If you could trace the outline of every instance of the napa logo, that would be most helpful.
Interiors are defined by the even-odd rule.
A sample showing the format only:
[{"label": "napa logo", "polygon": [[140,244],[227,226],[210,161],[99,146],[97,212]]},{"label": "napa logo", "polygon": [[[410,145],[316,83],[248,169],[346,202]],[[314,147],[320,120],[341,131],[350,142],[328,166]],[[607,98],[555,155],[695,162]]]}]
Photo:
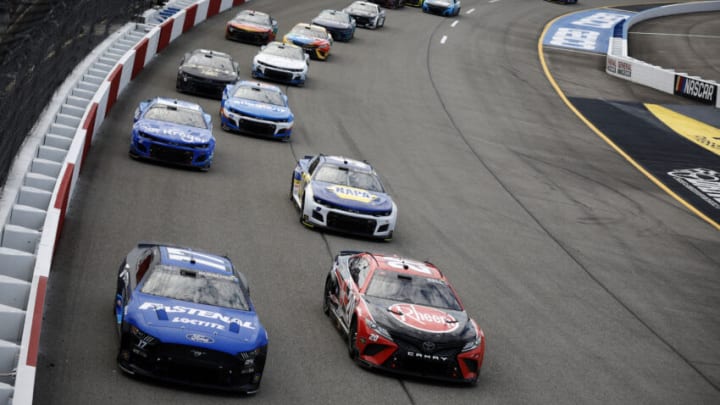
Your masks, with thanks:
[{"label": "napa logo", "polygon": [[338,197],[343,199],[357,201],[365,203],[369,203],[379,197],[365,190],[360,189],[346,186],[335,185],[327,187],[328,190],[334,193]]}]

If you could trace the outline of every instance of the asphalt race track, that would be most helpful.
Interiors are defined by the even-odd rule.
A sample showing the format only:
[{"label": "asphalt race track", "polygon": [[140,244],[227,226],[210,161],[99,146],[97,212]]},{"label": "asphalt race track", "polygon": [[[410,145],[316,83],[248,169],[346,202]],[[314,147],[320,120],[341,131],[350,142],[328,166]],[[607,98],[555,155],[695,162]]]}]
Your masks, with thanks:
[{"label": "asphalt race track", "polygon": [[[582,1],[575,7],[534,0],[464,1],[459,23],[412,8],[389,10],[385,27],[377,31],[359,30],[351,43],[335,43],[328,62],[312,62],[306,87],[286,89],[297,121],[290,144],[224,133],[215,118],[217,149],[212,169],[204,173],[133,161],[127,155],[133,111],[141,100],[160,95],[198,100],[216,118],[220,102],[175,93],[176,69],[185,51],[204,47],[230,52],[249,71],[256,47],[223,40],[223,28],[235,10],[215,17],[182,36],[154,60],[126,90],[96,136],[67,215],[49,281],[35,390],[35,404],[189,404],[212,403],[314,404],[669,403],[720,403],[720,237],[719,232],[657,186],[596,134],[565,105],[543,71],[537,43],[545,25],[558,15],[584,8],[617,5],[617,0]],[[168,386],[127,377],[115,367],[117,339],[111,314],[117,269],[123,256],[140,240],[173,242],[229,255],[250,280],[253,299],[270,336],[269,359],[259,394],[245,398]],[[432,260],[453,282],[467,309],[485,331],[488,344],[481,379],[476,387],[451,386],[367,372],[349,361],[344,341],[321,311],[322,286],[334,254],[343,249],[366,249]],[[392,243],[379,243],[325,234],[304,228],[287,196],[296,158],[320,152],[366,159],[375,165],[399,205],[398,228]],[[691,102],[612,78],[604,73],[604,57],[555,49],[543,52],[551,75],[570,99],[691,106]],[[350,2],[332,0],[304,1],[257,0],[249,4],[278,18],[281,35],[297,22],[310,20],[322,8],[341,8]]]}]

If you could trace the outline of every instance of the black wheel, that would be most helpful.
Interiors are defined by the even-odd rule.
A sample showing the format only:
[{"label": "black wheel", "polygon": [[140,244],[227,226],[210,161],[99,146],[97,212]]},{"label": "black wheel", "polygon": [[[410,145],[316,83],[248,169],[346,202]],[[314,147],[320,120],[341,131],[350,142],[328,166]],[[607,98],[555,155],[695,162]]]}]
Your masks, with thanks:
[{"label": "black wheel", "polygon": [[300,212],[299,219],[300,223],[305,224],[306,222],[304,217],[304,213],[305,199],[303,194],[300,210]]},{"label": "black wheel", "polygon": [[330,277],[327,277],[325,284],[323,302],[323,306],[322,306],[324,314],[328,316],[329,316],[330,312],[330,304],[331,306],[330,297],[330,293],[331,281]]},{"label": "black wheel", "polygon": [[230,131],[230,127],[221,119],[221,128],[225,131]]},{"label": "black wheel", "polygon": [[289,194],[289,199],[294,203],[293,193],[294,187],[294,173],[293,176],[291,178],[291,182]]},{"label": "black wheel", "polygon": [[348,334],[347,339],[348,337],[348,353],[351,359],[357,360],[359,353],[357,346],[357,322],[355,318],[353,318]]}]

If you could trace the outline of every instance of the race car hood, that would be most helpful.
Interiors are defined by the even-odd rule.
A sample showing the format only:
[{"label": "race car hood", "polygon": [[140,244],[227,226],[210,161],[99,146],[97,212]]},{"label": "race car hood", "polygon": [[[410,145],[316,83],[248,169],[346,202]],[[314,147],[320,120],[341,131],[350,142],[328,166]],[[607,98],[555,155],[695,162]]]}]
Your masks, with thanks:
[{"label": "race car hood", "polygon": [[289,119],[291,115],[290,109],[286,107],[246,99],[234,98],[230,98],[224,104],[226,108],[231,108],[240,112],[259,118],[273,120],[278,120]]},{"label": "race car hood", "polygon": [[366,17],[373,18],[377,17],[377,13],[364,11],[365,10],[349,9],[344,10],[349,14],[354,17]]},{"label": "race car hood", "polygon": [[237,75],[231,70],[224,70],[206,66],[194,65],[183,65],[182,68],[182,72],[194,76],[198,76],[218,81],[228,82],[233,82],[237,79]]},{"label": "race car hood", "polygon": [[255,60],[259,62],[277,67],[286,68],[284,69],[303,70],[308,66],[304,60],[297,60],[279,56],[266,54],[260,54],[256,55]]},{"label": "race car hood", "polygon": [[455,341],[462,342],[471,341],[475,333],[470,320],[466,312],[424,306],[373,297],[366,297],[367,306],[375,322],[386,329],[393,336],[408,336],[413,338],[436,342],[450,342]]},{"label": "race car hood", "polygon": [[326,45],[330,41],[317,38],[304,36],[300,35],[288,34],[287,37],[294,44],[302,47],[308,45],[317,46]]},{"label": "race car hood", "polygon": [[425,2],[429,5],[437,6],[442,7],[450,7],[451,3],[441,0],[426,0]]},{"label": "race car hood", "polygon": [[198,144],[210,142],[212,135],[211,131],[207,129],[171,124],[162,121],[141,119],[134,124],[134,129],[156,137],[161,138],[167,141],[188,144]]},{"label": "race car hood", "polygon": [[167,344],[178,344],[202,347],[234,354],[239,352],[252,350],[267,343],[266,333],[257,316],[254,312],[237,310],[170,299],[142,294],[137,294],[128,306],[126,317],[127,322],[133,324],[143,332]]},{"label": "race car hood", "polygon": [[374,192],[352,187],[318,181],[314,181],[312,186],[314,197],[330,203],[343,209],[367,213],[378,213],[390,211],[393,206],[392,200],[387,194],[379,192]]},{"label": "race car hood", "polygon": [[232,21],[228,24],[235,28],[250,32],[268,32],[272,30],[266,26],[245,22],[240,22]]}]

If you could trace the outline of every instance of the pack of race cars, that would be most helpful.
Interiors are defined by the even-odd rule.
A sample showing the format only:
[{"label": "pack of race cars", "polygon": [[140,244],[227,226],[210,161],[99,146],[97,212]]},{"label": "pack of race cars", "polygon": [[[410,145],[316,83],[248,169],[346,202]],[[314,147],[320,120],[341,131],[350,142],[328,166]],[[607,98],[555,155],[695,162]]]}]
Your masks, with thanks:
[{"label": "pack of race cars", "polygon": [[[114,311],[120,341],[117,362],[123,372],[201,387],[208,387],[253,394],[259,389],[268,352],[268,335],[254,311],[245,275],[236,270],[229,258],[186,247],[155,243],[140,243],[124,258],[118,272]],[[344,250],[336,256],[324,284],[322,309],[346,339],[350,357],[362,366],[414,376],[471,384],[478,382],[485,349],[484,331],[469,317],[448,279],[434,264],[397,255]],[[375,30],[384,26],[388,15],[382,7],[397,8],[406,4],[443,16],[457,16],[460,11],[460,0],[378,1],[355,1],[341,10],[323,10],[309,23],[298,23],[278,41],[278,22],[269,14],[255,10],[242,10],[225,24],[225,39],[261,46],[252,62],[251,76],[256,80],[241,80],[238,63],[226,52],[200,49],[187,53],[177,71],[176,87],[178,91],[219,99],[220,126],[224,131],[286,141],[290,141],[295,120],[286,94],[277,84],[304,86],[311,60],[328,60],[334,41],[352,41],[357,26]],[[365,161],[321,153],[300,158],[292,172],[289,197],[300,213],[299,220],[304,226],[365,238],[391,241],[395,231],[399,209],[373,167]],[[215,144],[212,120],[199,104],[184,100],[158,97],[141,102],[135,112],[129,153],[131,157],[205,170],[212,166]]]}]

